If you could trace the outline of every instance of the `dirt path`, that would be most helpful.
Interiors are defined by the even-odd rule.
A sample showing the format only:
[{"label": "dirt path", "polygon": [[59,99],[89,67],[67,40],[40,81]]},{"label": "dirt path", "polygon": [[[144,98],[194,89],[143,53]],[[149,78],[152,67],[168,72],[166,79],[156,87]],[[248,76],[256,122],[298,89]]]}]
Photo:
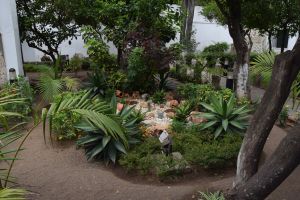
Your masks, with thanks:
[{"label": "dirt path", "polygon": [[[224,177],[216,176],[206,176],[176,184],[160,184],[154,183],[150,184],[145,181],[140,181],[136,182],[134,178],[129,181],[121,178],[113,173],[100,163],[91,162],[87,162],[82,150],[76,150],[75,145],[57,145],[54,147],[46,146],[43,141],[41,126],[39,126],[28,139],[25,144],[25,149],[20,156],[22,160],[16,162],[13,172],[13,176],[18,177],[17,182],[24,188],[32,192],[28,199],[37,200],[135,200],[164,200],[191,199],[193,193],[200,190],[205,191],[209,188],[229,188],[233,180],[231,176]],[[294,200],[300,189],[300,168],[298,167],[282,185],[269,196],[268,200]],[[269,157],[281,140],[286,134],[281,128],[274,127],[264,150]]]},{"label": "dirt path", "polygon": [[99,163],[92,162],[87,162],[82,150],[76,150],[74,145],[57,146],[53,148],[44,144],[42,134],[41,126],[39,126],[28,139],[25,144],[25,149],[20,156],[23,160],[17,161],[12,173],[17,179],[20,186],[32,192],[28,199],[53,200],[120,200],[135,200],[146,199],[153,200],[182,199],[185,195],[191,194],[199,189],[205,191],[208,187],[224,185],[224,183],[230,183],[230,180],[219,177],[207,177],[201,178],[180,184],[171,185],[159,184],[148,184],[134,183],[121,179]]}]

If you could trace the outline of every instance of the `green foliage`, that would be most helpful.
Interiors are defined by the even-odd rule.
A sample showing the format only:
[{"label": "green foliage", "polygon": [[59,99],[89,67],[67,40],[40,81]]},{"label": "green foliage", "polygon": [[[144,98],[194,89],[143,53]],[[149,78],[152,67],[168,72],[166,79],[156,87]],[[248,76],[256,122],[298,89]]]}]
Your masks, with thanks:
[{"label": "green foliage", "polygon": [[26,191],[22,189],[18,189],[4,188],[5,189],[0,189],[0,199],[5,200],[24,200],[26,199],[25,196],[27,192]]},{"label": "green foliage", "polygon": [[84,58],[82,58],[79,54],[75,54],[70,60],[69,65],[67,67],[66,71],[71,71],[76,72],[81,69],[82,63],[83,65]]},{"label": "green foliage", "polygon": [[190,113],[192,110],[192,108],[189,102],[185,102],[185,103],[179,105],[175,110],[175,120],[182,122],[186,122],[187,117]]},{"label": "green foliage", "polygon": [[128,61],[127,77],[128,81],[128,88],[132,90],[138,90],[147,91],[153,88],[154,82],[153,75],[153,71],[152,73],[151,68],[149,68],[144,56],[144,49],[138,47],[133,49],[129,56]]},{"label": "green foliage", "polygon": [[220,138],[216,139],[213,138],[212,134],[204,132],[194,132],[195,130],[191,131],[193,132],[187,131],[189,132],[174,135],[173,140],[173,147],[174,151],[179,151],[188,162],[196,167],[199,167],[207,169],[222,169],[227,166],[233,166],[237,157],[242,141],[241,136],[234,134],[227,134]]},{"label": "green foliage", "polygon": [[122,111],[118,113],[116,113],[117,102],[114,96],[110,105],[100,100],[97,96],[93,95],[89,92],[84,91],[77,94],[75,94],[69,97],[62,96],[58,103],[52,103],[49,109],[44,108],[43,110],[42,117],[44,125],[44,136],[45,134],[45,124],[47,119],[49,119],[50,125],[50,133],[51,135],[53,128],[53,120],[60,113],[75,113],[80,115],[81,122],[73,127],[83,131],[86,135],[78,140],[77,144],[85,148],[86,150],[86,155],[89,160],[99,158],[103,159],[108,162],[110,161],[115,162],[119,155],[119,152],[124,153],[128,150],[129,144],[133,144],[139,142],[135,138],[139,133],[136,123],[137,119],[132,117],[131,113],[134,108],[124,107]]},{"label": "green foliage", "polygon": [[235,98],[233,94],[227,103],[223,98],[213,96],[211,99],[211,104],[203,103],[200,104],[209,112],[203,114],[203,117],[209,121],[204,123],[201,129],[212,129],[216,138],[223,134],[230,133],[243,133],[247,126],[246,121],[248,118],[248,114],[251,110],[247,109],[247,105],[241,107],[235,108]]},{"label": "green foliage", "polygon": [[45,54],[51,56],[52,60],[55,61],[55,56],[58,56],[59,54],[58,48],[61,43],[66,40],[70,40],[78,35],[77,34],[78,26],[74,22],[72,17],[61,13],[65,13],[65,8],[63,4],[62,6],[63,1],[50,1],[52,2],[41,0],[30,0],[32,1],[16,0],[17,5],[19,28],[21,37],[21,41],[26,41],[29,46],[37,49]]},{"label": "green foliage", "polygon": [[157,91],[153,94],[151,98],[154,103],[160,104],[165,102],[166,101],[165,97],[166,95],[164,91],[162,89],[161,91]]},{"label": "green foliage", "polygon": [[116,89],[122,89],[124,87],[127,82],[127,78],[126,74],[120,71],[115,71],[117,72],[113,72],[109,75],[108,79],[108,83],[109,87],[115,90]]},{"label": "green foliage", "polygon": [[199,192],[199,193],[201,200],[225,200],[225,198],[222,193],[218,192],[212,193],[211,192],[209,193]]},{"label": "green foliage", "polygon": [[161,154],[161,145],[158,140],[159,139],[153,137],[147,138],[141,143],[128,152],[128,154],[122,156],[118,162],[129,171],[137,170],[143,174],[154,174],[162,178],[176,175],[180,175],[183,171],[169,170],[176,166],[182,166],[181,169],[185,167],[187,163],[192,164],[192,166],[196,168],[215,169],[222,169],[227,166],[234,166],[242,141],[242,137],[236,134],[228,135],[224,135],[224,137],[215,140],[211,134],[203,131],[199,133],[199,128],[194,127],[185,129],[185,131],[181,133],[176,133],[172,135],[173,141],[173,151],[181,153],[185,161],[177,161],[169,157],[169,158]]},{"label": "green foliage", "polygon": [[147,138],[139,145],[134,148],[125,155],[123,155],[119,161],[120,165],[124,166],[128,171],[137,171],[144,175],[149,174],[153,174],[157,176],[161,179],[163,179],[175,176],[182,174],[182,170],[179,169],[184,169],[187,163],[184,161],[175,160],[170,157],[168,157],[161,153],[161,145],[157,138],[150,137],[152,138]]},{"label": "green foliage", "polygon": [[97,64],[100,68],[105,70],[108,71],[116,67],[116,60],[109,52],[109,47],[102,38],[101,34],[92,27],[90,26],[86,26],[82,28],[83,36],[84,42],[85,40],[85,45],[87,49],[87,52],[91,60]]},{"label": "green foliage", "polygon": [[229,49],[229,45],[225,42],[221,42],[223,43],[218,43],[211,45],[208,46],[204,48],[203,53],[207,53],[224,52],[228,50]]},{"label": "green foliage", "polygon": [[278,117],[278,119],[280,126],[284,127],[286,126],[289,114],[289,108],[288,106],[284,106]]},{"label": "green foliage", "polygon": [[50,67],[46,64],[40,63],[26,63],[22,66],[24,66],[24,70],[26,73],[33,72],[40,72],[39,68],[42,67],[40,68]]},{"label": "green foliage", "polygon": [[201,107],[200,102],[210,103],[210,97],[214,95],[219,97],[223,97],[226,101],[230,98],[233,93],[230,89],[215,90],[212,85],[206,84],[201,84],[185,83],[187,84],[182,84],[178,86],[177,91],[180,96],[184,99],[186,99],[190,102],[193,109],[198,108],[198,109]]},{"label": "green foliage", "polygon": [[76,91],[79,87],[79,83],[77,79],[76,78],[66,77],[58,77],[56,73],[55,68],[44,67],[44,68],[40,67],[39,70],[41,72],[41,76],[40,76],[37,88],[38,88],[40,94],[41,94],[44,101],[49,102],[53,101],[55,96],[59,95],[60,94],[64,91]]},{"label": "green foliage", "polygon": [[265,88],[268,86],[271,79],[272,69],[275,59],[276,54],[273,52],[267,52],[257,55],[251,63],[250,74],[252,81],[261,81],[261,85]]},{"label": "green foliage", "polygon": [[31,107],[33,99],[33,92],[30,86],[28,81],[27,81],[22,77],[18,77],[17,81],[15,83],[11,84],[5,84],[0,92],[0,112],[2,111],[18,113],[23,116],[27,116],[31,113],[32,109]]}]

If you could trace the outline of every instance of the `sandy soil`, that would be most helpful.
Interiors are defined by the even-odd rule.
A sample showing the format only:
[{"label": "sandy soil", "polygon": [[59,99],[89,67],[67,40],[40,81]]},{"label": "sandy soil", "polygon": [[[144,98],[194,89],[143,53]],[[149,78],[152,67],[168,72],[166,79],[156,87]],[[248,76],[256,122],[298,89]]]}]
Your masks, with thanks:
[{"label": "sandy soil", "polygon": [[142,180],[129,177],[125,175],[121,175],[119,169],[117,175],[105,166],[100,163],[86,161],[83,150],[76,150],[75,145],[71,144],[57,144],[53,147],[44,144],[42,134],[41,126],[39,126],[29,137],[24,146],[25,150],[19,156],[22,160],[16,162],[13,170],[13,174],[16,178],[20,186],[30,191],[29,199],[40,200],[106,200],[141,200],[139,199],[148,200],[156,199],[161,200],[185,199],[189,196],[191,197],[194,191],[200,190],[205,191],[209,188],[214,187],[224,187],[231,183],[231,175],[222,176],[204,175],[201,177],[183,181],[183,183],[169,184],[158,183],[152,180]]}]

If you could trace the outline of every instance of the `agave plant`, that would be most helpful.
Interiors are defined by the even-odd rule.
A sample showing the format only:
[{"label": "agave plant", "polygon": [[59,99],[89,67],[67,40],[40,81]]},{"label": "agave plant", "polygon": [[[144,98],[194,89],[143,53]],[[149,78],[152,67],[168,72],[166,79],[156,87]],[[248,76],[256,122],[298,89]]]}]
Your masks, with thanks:
[{"label": "agave plant", "polygon": [[222,193],[218,192],[213,193],[209,193],[199,192],[199,193],[201,197],[200,199],[203,200],[225,200],[225,198]]},{"label": "agave plant", "polygon": [[86,135],[78,140],[76,143],[86,149],[86,155],[89,160],[95,158],[102,158],[108,161],[110,160],[115,162],[118,154],[117,152],[126,153],[130,143],[134,143],[138,141],[133,138],[138,132],[136,125],[136,120],[129,117],[134,108],[124,107],[122,111],[116,114],[116,106],[117,108],[116,97],[113,98],[110,105],[105,102],[100,100],[98,96],[94,96],[91,91],[85,91],[85,92],[77,94],[70,98],[66,98],[62,97],[59,103],[53,103],[48,111],[45,107],[43,110],[42,115],[44,134],[45,139],[45,128],[46,120],[49,119],[50,130],[50,134],[52,134],[52,120],[58,112],[74,112],[80,114],[82,118],[82,122],[74,126],[86,133]]},{"label": "agave plant", "polygon": [[202,116],[207,119],[207,122],[203,124],[201,128],[202,130],[210,128],[214,131],[215,138],[219,137],[221,134],[232,133],[241,133],[246,130],[247,125],[246,121],[248,118],[248,114],[251,110],[247,108],[247,105],[240,107],[235,107],[235,98],[233,94],[227,103],[222,97],[218,97],[214,96],[211,99],[211,104],[201,103],[201,104],[208,112],[203,114]]},{"label": "agave plant", "polygon": [[179,121],[185,122],[187,117],[190,113],[192,109],[192,107],[190,103],[189,102],[185,102],[175,109],[175,118],[178,122]]}]

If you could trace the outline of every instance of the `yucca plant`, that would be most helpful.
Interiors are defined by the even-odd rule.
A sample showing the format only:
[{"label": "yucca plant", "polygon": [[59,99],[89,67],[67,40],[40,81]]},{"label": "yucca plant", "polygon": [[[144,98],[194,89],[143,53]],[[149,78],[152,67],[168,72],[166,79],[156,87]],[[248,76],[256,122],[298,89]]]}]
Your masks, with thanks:
[{"label": "yucca plant", "polygon": [[43,108],[42,117],[44,126],[44,138],[45,136],[45,128],[46,120],[49,119],[50,130],[50,134],[52,134],[52,120],[58,112],[74,112],[80,114],[82,118],[82,122],[74,126],[87,134],[76,142],[76,143],[86,149],[86,155],[88,159],[101,158],[107,161],[111,160],[111,161],[115,162],[119,151],[125,153],[129,147],[129,143],[138,142],[132,138],[139,132],[136,126],[136,119],[129,118],[133,109],[125,107],[120,113],[116,113],[117,108],[116,97],[113,98],[111,104],[101,101],[98,96],[94,96],[91,91],[85,91],[85,92],[77,94],[70,98],[65,98],[62,96],[60,102],[51,104],[50,110]]},{"label": "yucca plant", "polygon": [[200,104],[209,112],[203,114],[202,116],[207,119],[207,122],[203,124],[201,128],[202,130],[207,129],[212,129],[216,138],[222,134],[231,133],[242,133],[246,130],[247,124],[248,114],[251,110],[247,108],[247,105],[240,107],[235,107],[235,98],[233,94],[227,103],[222,97],[218,97],[214,96],[210,99],[211,104],[203,103]]}]

